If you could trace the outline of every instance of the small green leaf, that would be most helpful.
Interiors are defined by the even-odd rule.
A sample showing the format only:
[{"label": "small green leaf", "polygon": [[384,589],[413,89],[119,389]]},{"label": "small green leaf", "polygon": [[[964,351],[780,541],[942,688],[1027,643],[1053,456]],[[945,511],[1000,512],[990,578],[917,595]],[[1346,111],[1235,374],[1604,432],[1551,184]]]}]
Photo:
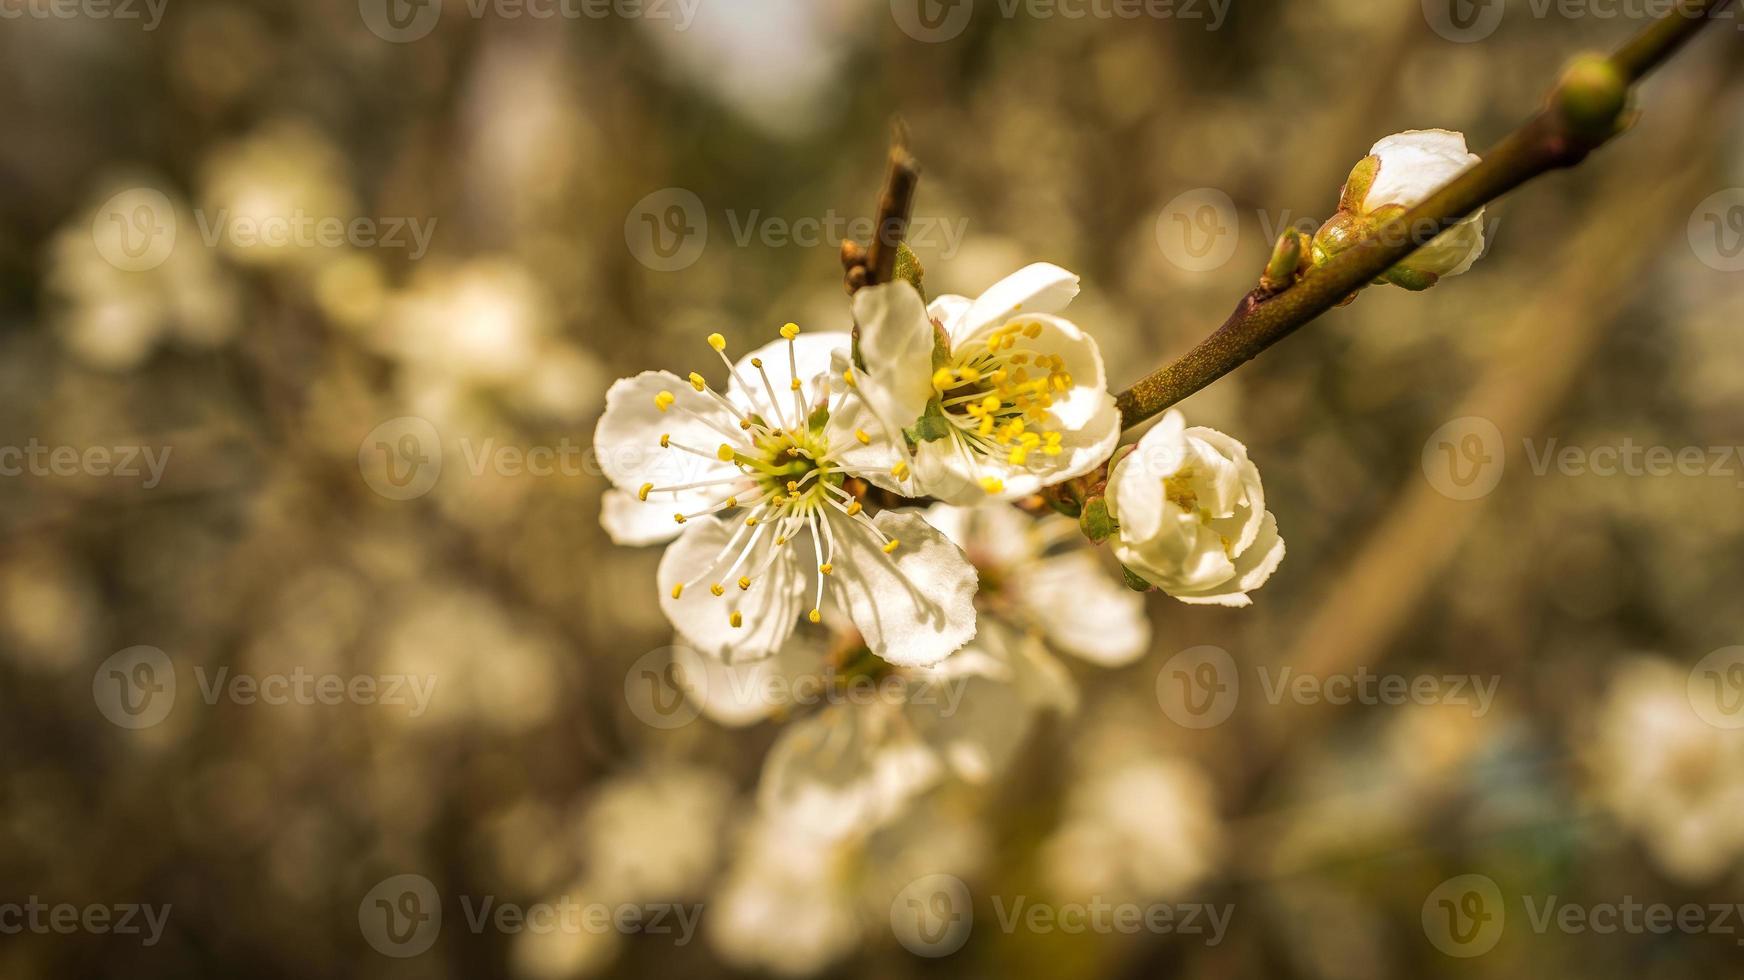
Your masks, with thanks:
[{"label": "small green leaf", "polygon": [[1153,585],[1122,564],[1121,568],[1125,584],[1135,592],[1148,592],[1152,590]]},{"label": "small green leaf", "polygon": [[923,283],[925,270],[912,250],[904,243],[898,243],[893,272],[893,279],[907,281],[912,285],[920,295],[924,304],[927,296]]},{"label": "small green leaf", "polygon": [[1097,496],[1089,499],[1084,503],[1079,520],[1081,531],[1093,542],[1100,544],[1113,534],[1118,526],[1109,513],[1105,498]]},{"label": "small green leaf", "polygon": [[943,415],[942,409],[936,400],[929,403],[926,412],[907,433],[910,439],[915,442],[928,442],[946,438],[951,433],[952,425]]}]

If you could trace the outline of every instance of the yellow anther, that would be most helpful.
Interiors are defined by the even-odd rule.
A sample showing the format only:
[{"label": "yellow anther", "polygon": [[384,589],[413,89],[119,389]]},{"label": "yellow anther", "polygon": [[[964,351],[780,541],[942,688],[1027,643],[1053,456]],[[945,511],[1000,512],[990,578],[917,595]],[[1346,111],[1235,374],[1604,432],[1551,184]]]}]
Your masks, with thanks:
[{"label": "yellow anther", "polygon": [[972,367],[964,366],[956,369],[955,374],[958,381],[972,383],[980,380],[981,376],[979,372]]},{"label": "yellow anther", "polygon": [[990,494],[996,494],[1002,492],[1004,488],[1003,482],[995,477],[983,477],[979,482],[984,491]]},{"label": "yellow anther", "polygon": [[724,351],[726,345],[726,341],[723,335],[717,332],[709,334],[707,338],[707,342],[712,348],[718,352]]},{"label": "yellow anther", "polygon": [[910,471],[909,464],[905,461],[900,460],[891,468],[891,474],[900,479],[907,479]]},{"label": "yellow anther", "polygon": [[796,323],[788,322],[781,328],[780,332],[782,337],[790,341],[794,340],[800,332],[800,328]]},{"label": "yellow anther", "polygon": [[724,594],[724,586],[720,583],[715,583],[710,586],[710,593],[718,598]]},{"label": "yellow anther", "polygon": [[729,444],[723,443],[718,447],[716,455],[722,461],[732,461],[735,454],[735,449]]},{"label": "yellow anther", "polygon": [[854,500],[845,508],[845,513],[850,517],[858,515],[863,510],[863,506],[860,501]]},{"label": "yellow anther", "polygon": [[738,424],[742,430],[750,430],[752,427],[752,422],[748,419],[741,419]]},{"label": "yellow anther", "polygon": [[675,522],[680,525],[686,523],[687,518],[681,512],[674,515]]},{"label": "yellow anther", "polygon": [[752,367],[756,369],[761,369],[763,365],[762,359],[753,357],[751,360]]},{"label": "yellow anther", "polygon": [[751,579],[747,576],[742,576],[737,583],[741,591],[748,590],[751,584]]},{"label": "yellow anther", "polygon": [[662,448],[669,448],[670,442],[670,435],[663,433],[659,439],[659,443]]},{"label": "yellow anther", "polygon": [[684,587],[683,583],[679,583],[674,585],[671,591],[671,596],[675,601],[681,597]]},{"label": "yellow anther", "polygon": [[1043,328],[1041,322],[1031,322],[1022,329],[1023,336],[1033,339],[1039,337]]},{"label": "yellow anther", "polygon": [[798,378],[795,378],[790,380],[790,390],[795,391],[801,391],[802,385]]},{"label": "yellow anther", "polygon": [[989,394],[983,398],[980,404],[984,411],[991,412],[998,410],[1001,406],[1001,400],[997,395]]},{"label": "yellow anther", "polygon": [[797,494],[799,491],[799,485],[797,481],[787,481],[786,488],[789,494]]},{"label": "yellow anther", "polygon": [[701,392],[705,390],[707,386],[704,378],[699,374],[692,371],[689,375],[689,381],[694,390]]},{"label": "yellow anther", "polygon": [[988,380],[995,385],[1005,384],[1008,374],[1007,369],[1001,368],[991,372],[988,376]]},{"label": "yellow anther", "polygon": [[743,624],[743,617],[741,612],[737,611],[733,611],[729,617],[729,623],[732,628],[741,628]]},{"label": "yellow anther", "polygon": [[834,570],[833,564],[825,562],[819,566],[819,571],[824,575],[831,575]]},{"label": "yellow anther", "polygon": [[654,399],[656,407],[660,412],[664,412],[668,410],[676,400],[676,396],[671,391],[663,390],[656,394]]},{"label": "yellow anther", "polygon": [[775,546],[782,546],[787,542],[788,538],[784,536],[777,536],[773,542]]},{"label": "yellow anther", "polygon": [[1014,465],[1024,465],[1029,448],[1021,445],[1012,450],[1008,456],[1008,462]]},{"label": "yellow anther", "polygon": [[853,370],[850,368],[843,370],[842,374],[844,381],[849,387],[855,387],[856,383]]},{"label": "yellow anther", "polygon": [[891,554],[895,552],[900,545],[899,539],[892,539],[882,547],[883,552],[887,554]]},{"label": "yellow anther", "polygon": [[652,491],[654,484],[650,482],[642,485],[638,491],[638,498],[642,501],[646,501],[650,492]]},{"label": "yellow anther", "polygon": [[723,508],[731,508],[737,506],[737,501],[736,496],[728,496],[723,504]]},{"label": "yellow anther", "polygon": [[951,371],[945,368],[940,368],[934,372],[931,381],[933,387],[938,390],[943,391],[953,387],[955,382]]},{"label": "yellow anther", "polygon": [[747,517],[745,521],[745,526],[750,527],[756,527],[758,523],[757,517],[751,516],[753,517]]},{"label": "yellow anther", "polygon": [[871,440],[871,436],[862,429],[855,429],[855,438],[863,445],[870,445]]},{"label": "yellow anther", "polygon": [[816,624],[821,622],[821,612],[815,608],[808,613],[808,619],[811,623]]}]

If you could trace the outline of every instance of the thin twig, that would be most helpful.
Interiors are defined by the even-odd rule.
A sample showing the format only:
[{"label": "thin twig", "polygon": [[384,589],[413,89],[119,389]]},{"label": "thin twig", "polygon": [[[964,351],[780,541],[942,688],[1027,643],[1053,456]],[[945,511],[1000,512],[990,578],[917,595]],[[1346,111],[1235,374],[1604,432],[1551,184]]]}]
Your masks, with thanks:
[{"label": "thin twig", "polygon": [[[1245,296],[1227,320],[1212,334],[1181,357],[1120,393],[1116,400],[1126,427],[1140,424],[1240,366],[1325,311],[1336,306],[1443,231],[1514,188],[1546,172],[1575,165],[1621,130],[1617,127],[1580,126],[1571,119],[1563,88],[1557,89],[1547,106],[1485,155],[1483,160],[1424,202],[1318,268],[1310,270],[1292,287],[1272,296],[1258,289]],[[1607,62],[1630,87],[1672,55],[1732,0],[1682,0],[1676,8],[1617,50]]]},{"label": "thin twig", "polygon": [[[906,129],[899,123],[894,127],[884,184],[879,199],[872,242],[863,252],[853,242],[843,242],[843,259],[850,293],[861,286],[890,281],[893,276],[899,246],[904,239],[911,219],[919,172],[918,164],[906,147]],[[856,273],[855,268],[862,268],[864,273]]]}]

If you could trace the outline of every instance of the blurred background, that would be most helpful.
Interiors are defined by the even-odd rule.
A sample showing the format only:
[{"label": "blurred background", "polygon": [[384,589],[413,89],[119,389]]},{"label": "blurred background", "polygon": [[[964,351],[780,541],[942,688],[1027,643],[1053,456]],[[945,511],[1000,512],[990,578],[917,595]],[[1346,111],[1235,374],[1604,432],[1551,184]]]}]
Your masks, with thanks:
[{"label": "blurred background", "polygon": [[[597,522],[604,481],[587,451],[609,382],[649,368],[710,372],[709,331],[745,350],[793,319],[809,330],[848,327],[836,246],[873,212],[891,121],[900,115],[923,170],[913,242],[932,292],[975,293],[1026,262],[1052,260],[1083,277],[1071,317],[1100,341],[1113,386],[1124,387],[1209,332],[1254,282],[1278,231],[1328,217],[1346,172],[1380,136],[1414,127],[1461,129],[1480,152],[1529,114],[1572,53],[1614,46],[1645,23],[1629,6],[1418,0],[934,3],[929,0],[445,0],[0,0],[0,890],[0,976],[817,976],[1738,976],[1744,915],[1744,603],[1744,147],[1739,19],[1725,18],[1642,90],[1637,129],[1571,172],[1539,180],[1487,211],[1490,251],[1471,273],[1419,295],[1373,288],[1181,406],[1248,444],[1290,553],[1250,610],[1201,609],[1149,594],[1147,653],[1118,668],[1062,657],[1023,707],[969,714],[1006,758],[953,772],[815,837],[770,823],[765,806],[797,755],[860,794],[850,703],[787,704],[771,718],[677,710],[680,652],[654,598],[659,550],[614,547]],[[640,925],[527,927],[566,906],[638,912]],[[1125,929],[1093,908],[1169,909]]]}]

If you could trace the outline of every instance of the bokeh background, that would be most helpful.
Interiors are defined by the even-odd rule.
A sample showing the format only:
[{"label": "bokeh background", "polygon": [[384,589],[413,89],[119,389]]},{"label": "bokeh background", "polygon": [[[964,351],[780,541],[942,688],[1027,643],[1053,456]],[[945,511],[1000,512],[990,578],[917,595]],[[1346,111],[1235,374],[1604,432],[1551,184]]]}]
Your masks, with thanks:
[{"label": "bokeh background", "polygon": [[[915,243],[933,291],[974,293],[1027,261],[1052,260],[1083,276],[1072,317],[1098,337],[1118,387],[1188,348],[1250,288],[1279,229],[1329,215],[1345,172],[1378,137],[1406,128],[1458,128],[1481,150],[1533,110],[1567,56],[1617,43],[1644,23],[1635,8],[1358,0],[1165,4],[1129,19],[1108,6],[772,0],[571,7],[551,19],[448,0],[445,9],[336,0],[169,0],[152,8],[0,3],[0,446],[40,451],[0,479],[0,903],[169,904],[159,942],[83,928],[0,936],[0,976],[592,976],[662,974],[1120,976],[1738,976],[1744,917],[1711,911],[1744,895],[1744,459],[1744,104],[1738,19],[1726,18],[1642,90],[1637,129],[1572,172],[1539,180],[1488,211],[1490,253],[1471,273],[1420,295],[1374,288],[1184,404],[1189,419],[1236,435],[1258,461],[1290,555],[1250,610],[1198,609],[1150,595],[1150,653],[1117,670],[1067,659],[1061,691],[1009,727],[1010,763],[978,781],[949,778],[845,838],[822,843],[772,831],[757,816],[765,763],[785,732],[845,706],[801,707],[757,724],[653,724],[632,693],[673,640],[653,598],[658,549],[614,548],[597,524],[603,480],[586,455],[608,383],[647,368],[709,371],[708,331],[744,350],[790,319],[814,330],[847,326],[836,240],[872,212],[893,117],[923,165]],[[696,935],[467,928],[461,896],[523,906],[559,901],[700,906]],[[1014,899],[1233,908],[1224,935],[999,927]],[[219,675],[431,678],[424,711],[380,697],[275,705],[201,693]],[[949,957],[914,956],[891,925],[905,883],[938,872],[964,883],[974,926]],[[428,948],[401,959],[369,928],[371,895],[408,873],[435,887],[445,919]],[[1320,682],[1367,672],[1431,684],[1432,697],[1342,706],[1268,694],[1286,668]],[[1629,901],[1701,908],[1700,926],[1596,932],[1531,919],[1550,897],[1589,916]],[[1594,448],[1727,451],[1723,469],[1597,474]],[[1196,726],[1171,699],[1183,655],[1219,669],[1216,722]],[[161,718],[119,712],[109,673],[178,685]],[[297,216],[345,222],[336,239],[256,243],[246,229]],[[443,463],[422,485],[386,470],[409,434]],[[548,471],[473,461],[497,447],[550,450]],[[1444,677],[1493,687],[1486,708]],[[1581,462],[1534,466],[1553,443]],[[1448,908],[1505,915],[1460,925]]]}]

